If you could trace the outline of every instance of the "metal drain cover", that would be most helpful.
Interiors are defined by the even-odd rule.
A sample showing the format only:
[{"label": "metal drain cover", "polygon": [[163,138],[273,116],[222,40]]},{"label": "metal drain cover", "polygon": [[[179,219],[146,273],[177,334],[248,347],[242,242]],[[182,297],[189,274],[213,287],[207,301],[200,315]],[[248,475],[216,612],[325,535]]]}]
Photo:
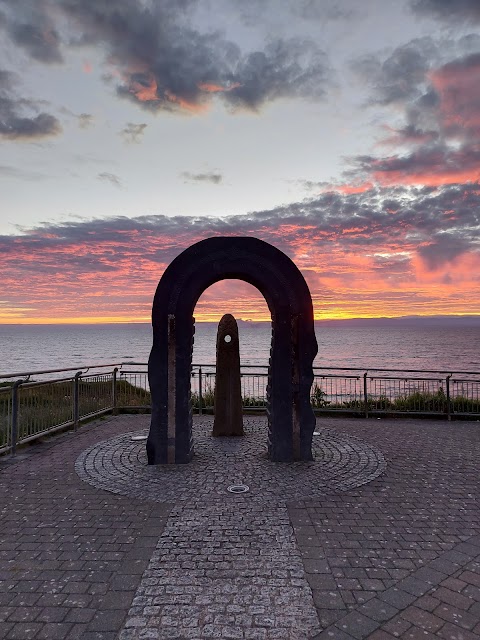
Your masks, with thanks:
[{"label": "metal drain cover", "polygon": [[146,435],[133,435],[132,437],[131,435],[131,440],[134,441],[138,441],[147,440],[148,436]]},{"label": "metal drain cover", "polygon": [[227,488],[227,491],[238,494],[239,493],[244,493],[249,491],[249,487],[247,485],[241,484],[234,484],[236,485],[232,485]]}]

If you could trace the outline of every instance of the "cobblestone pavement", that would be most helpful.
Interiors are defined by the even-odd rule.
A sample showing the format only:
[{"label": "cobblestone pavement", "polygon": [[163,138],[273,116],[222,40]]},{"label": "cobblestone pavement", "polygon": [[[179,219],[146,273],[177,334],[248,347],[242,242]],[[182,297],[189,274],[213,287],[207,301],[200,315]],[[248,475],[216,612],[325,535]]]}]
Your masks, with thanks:
[{"label": "cobblestone pavement", "polygon": [[[245,438],[211,438],[212,418],[204,417],[195,423],[195,458],[189,465],[146,467],[145,442],[133,441],[128,434],[91,447],[78,458],[76,468],[81,478],[100,487],[135,497],[143,496],[153,500],[173,500],[177,502],[138,590],[120,640],[143,638],[288,638],[294,640],[307,639],[320,630],[310,587],[306,578],[289,519],[285,501],[300,496],[322,496],[329,491],[344,490],[364,484],[384,472],[385,462],[379,451],[347,435],[340,435],[323,428],[314,438],[315,463],[272,464],[266,456],[266,421],[258,418],[244,419]],[[247,495],[229,494],[228,486],[245,483],[249,488]]]},{"label": "cobblestone pavement", "polygon": [[[322,452],[323,476],[318,465],[315,482],[309,484],[307,465],[274,465],[259,453],[252,463],[253,449],[238,456],[236,477],[223,476],[219,465],[206,460],[200,445],[205,420],[195,420],[196,462],[174,469],[143,467],[139,479],[142,445],[123,434],[147,428],[149,416],[110,417],[29,449],[12,464],[0,463],[2,488],[0,507],[0,638],[66,638],[105,639],[139,637],[164,638],[304,638],[308,631],[315,639],[362,640],[422,639],[471,640],[480,638],[480,511],[479,507],[480,423],[407,420],[322,419],[317,425],[330,445]],[[118,494],[81,481],[73,469],[78,457],[77,470],[108,484],[113,475],[123,488]],[[240,496],[227,494],[225,487],[230,481],[248,483],[251,491]],[[104,441],[128,444],[121,456],[110,455]],[[135,483],[146,481],[152,494],[140,500]],[[216,488],[205,482],[199,485],[201,463]],[[210,440],[214,459],[221,456],[221,442]],[[193,603],[204,617],[187,621]],[[315,446],[321,448],[322,436],[315,437]],[[243,543],[247,553],[236,555]],[[259,417],[258,428],[266,422]]]}]

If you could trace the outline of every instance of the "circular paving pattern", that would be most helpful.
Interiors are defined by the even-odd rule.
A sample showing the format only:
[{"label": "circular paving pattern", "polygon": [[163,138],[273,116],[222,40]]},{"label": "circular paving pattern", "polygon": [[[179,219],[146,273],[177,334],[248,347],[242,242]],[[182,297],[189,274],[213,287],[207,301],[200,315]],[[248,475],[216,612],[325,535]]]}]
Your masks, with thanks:
[{"label": "circular paving pattern", "polygon": [[[338,433],[330,429],[318,429],[313,437],[313,449],[315,460],[311,462],[273,463],[267,458],[267,420],[262,417],[244,417],[245,437],[211,437],[213,417],[194,418],[193,430],[195,451],[194,459],[187,465],[147,465],[144,440],[132,440],[139,432],[123,434],[90,447],[77,458],[75,469],[80,478],[98,488],[139,499],[162,502],[232,500],[250,500],[264,502],[270,499],[292,500],[322,496],[333,491],[345,491],[365,484],[382,474],[386,467],[385,459],[379,450],[353,437]],[[240,494],[231,493],[226,490],[232,485],[247,485],[250,491]]]}]

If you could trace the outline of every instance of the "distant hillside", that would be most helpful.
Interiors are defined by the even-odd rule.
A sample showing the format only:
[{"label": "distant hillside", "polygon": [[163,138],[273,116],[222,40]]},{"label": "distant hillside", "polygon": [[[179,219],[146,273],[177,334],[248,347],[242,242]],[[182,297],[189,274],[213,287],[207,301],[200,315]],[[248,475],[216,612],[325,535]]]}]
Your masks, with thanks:
[{"label": "distant hillside", "polygon": [[430,316],[415,316],[413,315],[394,318],[388,318],[384,317],[378,318],[361,318],[338,320],[319,320],[315,321],[316,325],[324,326],[353,327],[381,327],[379,326],[392,327],[396,326],[403,327],[409,326],[416,327],[426,327],[430,326],[441,327],[453,326],[462,327],[480,327],[480,316],[450,316],[446,315]]}]

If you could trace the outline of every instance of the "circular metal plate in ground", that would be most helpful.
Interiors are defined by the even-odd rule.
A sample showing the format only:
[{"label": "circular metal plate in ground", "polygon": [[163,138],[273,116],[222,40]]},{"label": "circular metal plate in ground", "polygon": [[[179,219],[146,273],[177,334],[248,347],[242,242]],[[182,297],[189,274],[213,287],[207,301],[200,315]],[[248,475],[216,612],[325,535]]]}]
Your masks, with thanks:
[{"label": "circular metal plate in ground", "polygon": [[265,417],[244,417],[244,437],[211,437],[213,418],[208,416],[194,418],[193,433],[195,451],[193,461],[183,465],[147,465],[145,442],[132,440],[133,433],[127,433],[96,444],[85,451],[78,457],[75,468],[81,478],[96,487],[140,500],[149,500],[161,502],[209,502],[226,499],[225,485],[230,477],[241,477],[250,488],[247,500],[264,504],[271,500],[295,501],[299,499],[320,497],[332,492],[349,490],[369,482],[383,473],[386,465],[383,455],[378,449],[354,437],[316,426],[320,436],[313,438],[312,448],[315,460],[311,462],[276,463],[269,460],[267,454],[268,425]]},{"label": "circular metal plate in ground", "polygon": [[232,485],[227,488],[227,491],[231,493],[238,494],[244,493],[249,491],[249,487],[247,485],[241,484],[234,484],[236,485]]}]

